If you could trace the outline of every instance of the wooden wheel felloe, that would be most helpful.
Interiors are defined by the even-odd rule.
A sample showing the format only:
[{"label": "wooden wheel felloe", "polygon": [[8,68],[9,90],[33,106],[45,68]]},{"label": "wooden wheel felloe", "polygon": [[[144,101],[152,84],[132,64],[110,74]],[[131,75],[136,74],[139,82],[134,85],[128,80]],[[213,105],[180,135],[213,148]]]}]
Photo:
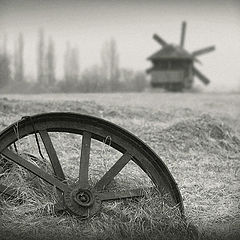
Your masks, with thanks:
[{"label": "wooden wheel felloe", "polygon": [[[70,212],[83,218],[89,217],[95,214],[100,210],[102,202],[130,198],[143,197],[146,191],[142,188],[138,188],[116,191],[107,190],[107,187],[127,164],[132,161],[138,165],[148,176],[160,192],[169,195],[169,204],[178,206],[182,215],[184,210],[181,195],[177,185],[174,179],[166,166],[160,158],[146,145],[138,138],[122,128],[105,120],[90,116],[71,113],[47,113],[24,118],[16,123],[13,124],[0,133],[0,154],[6,159],[12,161],[57,188],[59,199],[58,206]],[[66,181],[66,177],[61,164],[59,160],[58,155],[50,136],[51,133],[70,133],[77,134],[82,136],[80,163],[78,177],[76,182],[70,184]],[[89,162],[91,151],[91,144],[94,139],[110,146],[122,155],[105,174],[92,186],[89,181]],[[19,140],[32,135],[36,137],[36,143],[40,149],[40,146],[37,134],[39,134],[51,163],[53,170],[53,176],[39,167],[28,161],[16,151],[13,151],[10,146],[18,142]],[[6,194],[11,195],[14,191],[10,187],[0,184],[0,191]]]}]

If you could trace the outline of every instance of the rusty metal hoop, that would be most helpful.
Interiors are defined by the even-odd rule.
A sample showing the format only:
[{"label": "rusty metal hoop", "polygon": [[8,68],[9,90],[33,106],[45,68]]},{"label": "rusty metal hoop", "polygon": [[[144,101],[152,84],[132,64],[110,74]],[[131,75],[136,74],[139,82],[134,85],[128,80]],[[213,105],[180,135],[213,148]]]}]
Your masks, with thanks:
[{"label": "rusty metal hoop", "polygon": [[[12,124],[0,133],[0,154],[5,158],[16,163],[57,188],[63,201],[58,202],[60,205],[74,214],[85,218],[94,214],[99,210],[102,201],[114,200],[140,197],[144,195],[144,191],[140,188],[117,192],[105,191],[105,188],[124,167],[130,160],[134,161],[150,178],[161,193],[167,193],[171,199],[171,205],[178,206],[183,217],[184,211],[182,198],[178,187],[173,177],[167,167],[154,151],[138,138],[126,130],[114,124],[102,119],[91,116],[72,113],[55,112],[36,115],[25,118],[17,122],[18,128],[18,136],[16,136],[15,127],[16,123]],[[51,132],[62,132],[73,133],[82,135],[82,143],[79,173],[79,178],[76,184],[70,186],[66,184],[65,176],[55,150],[49,134]],[[120,158],[103,176],[93,187],[89,186],[88,177],[89,158],[91,141],[93,139],[103,142],[110,136],[111,140],[111,147],[123,154]],[[9,146],[24,137],[36,133],[40,135],[52,165],[53,169],[55,175],[51,175],[44,171],[25,159],[16,152],[11,150]],[[10,195],[14,192],[12,188],[0,184],[0,192]]]}]

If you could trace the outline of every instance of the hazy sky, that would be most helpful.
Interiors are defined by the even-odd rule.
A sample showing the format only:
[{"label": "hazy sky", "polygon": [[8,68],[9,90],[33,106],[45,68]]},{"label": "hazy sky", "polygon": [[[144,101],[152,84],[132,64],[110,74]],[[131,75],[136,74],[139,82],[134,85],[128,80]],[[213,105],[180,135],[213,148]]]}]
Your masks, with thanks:
[{"label": "hazy sky", "polygon": [[117,42],[120,58],[120,66],[139,70],[146,70],[151,64],[145,59],[161,47],[152,38],[153,33],[157,33],[168,42],[179,44],[181,24],[183,20],[188,21],[185,46],[187,50],[192,51],[210,45],[216,45],[216,51],[199,57],[203,64],[197,67],[212,80],[208,89],[226,90],[240,88],[240,0],[183,0],[179,1],[145,0],[64,0],[0,0],[0,43],[5,33],[8,38],[8,49],[12,54],[15,40],[19,32],[23,32],[25,40],[25,55],[26,73],[36,75],[36,59],[38,30],[41,26],[45,31],[46,41],[50,36],[54,39],[58,58],[57,67],[57,75],[61,78],[63,66],[62,60],[67,40],[79,48],[81,69],[100,62],[100,52],[103,42],[113,37]]}]

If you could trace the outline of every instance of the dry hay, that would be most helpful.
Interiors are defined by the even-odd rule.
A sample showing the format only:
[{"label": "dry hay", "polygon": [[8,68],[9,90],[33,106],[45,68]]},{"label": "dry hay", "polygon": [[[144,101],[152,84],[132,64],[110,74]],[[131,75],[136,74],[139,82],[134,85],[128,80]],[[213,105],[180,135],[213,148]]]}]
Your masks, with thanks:
[{"label": "dry hay", "polygon": [[161,132],[159,140],[162,141],[168,142],[171,147],[176,147],[178,151],[189,152],[191,149],[197,151],[204,151],[210,153],[219,153],[219,150],[227,151],[229,153],[239,153],[240,149],[240,141],[232,129],[221,121],[214,118],[209,115],[204,114],[199,117],[191,119],[184,120],[177,123],[165,129]]},{"label": "dry hay", "polygon": [[[1,114],[0,125],[1,130],[9,123],[9,119],[19,119],[19,109],[22,115],[28,115],[48,111],[70,111],[102,117],[128,129],[150,145],[166,163],[178,184],[183,197],[186,211],[187,223],[180,222],[173,209],[160,209],[159,204],[160,200],[154,197],[141,201],[137,204],[131,202],[127,204],[118,203],[110,205],[96,217],[84,223],[74,217],[66,216],[52,218],[50,205],[54,203],[55,199],[51,197],[54,190],[41,181],[33,182],[25,170],[16,168],[10,173],[20,181],[26,202],[20,206],[15,206],[8,202],[2,202],[3,221],[5,228],[0,230],[18,229],[22,236],[27,233],[29,237],[37,230],[40,237],[48,238],[44,233],[44,226],[51,226],[53,233],[48,233],[49,239],[53,237],[61,239],[74,239],[78,237],[93,239],[160,239],[191,239],[232,239],[239,234],[240,224],[240,213],[239,209],[240,195],[239,181],[240,177],[239,163],[240,155],[240,142],[238,134],[228,123],[235,120],[224,121],[220,118],[209,114],[202,114],[188,108],[181,108],[177,110],[161,111],[154,111],[140,107],[132,108],[111,106],[104,107],[92,101],[74,102],[66,101],[63,105],[56,102],[34,103],[30,101],[23,102],[9,101],[5,99],[0,107]],[[46,214],[43,210],[46,205],[50,211]],[[198,230],[192,228],[192,223]],[[24,226],[24,230],[19,229]],[[63,152],[64,156],[68,154]]]},{"label": "dry hay", "polygon": [[233,129],[219,120],[208,115],[204,114],[198,117],[180,121],[160,131],[155,137],[159,143],[158,154],[163,157],[177,181],[184,199],[187,218],[192,220],[193,223],[198,226],[199,230],[202,234],[216,234],[218,238],[226,238],[224,234],[228,233],[228,239],[234,239],[239,236],[240,222],[240,186],[239,182],[240,178],[239,164],[240,156],[240,141]]},{"label": "dry hay", "polygon": [[[103,203],[103,208],[99,214],[88,220],[83,221],[77,217],[66,214],[60,216],[56,215],[52,209],[57,197],[56,190],[40,179],[17,165],[13,165],[9,170],[5,172],[3,178],[6,178],[3,182],[11,185],[18,190],[19,195],[18,199],[1,199],[1,210],[2,214],[1,218],[4,228],[0,227],[0,231],[4,238],[15,239],[16,235],[22,239],[36,239],[40,237],[42,239],[79,239],[77,238],[89,239],[159,239],[159,237],[175,239],[190,239],[198,234],[196,229],[182,220],[179,214],[178,208],[166,205],[160,195],[156,193],[146,193],[147,197],[136,201],[127,200],[107,203]],[[24,157],[39,167],[45,169],[48,173],[52,172],[45,160],[35,158],[28,154],[20,154]],[[47,225],[50,231],[43,228]],[[19,199],[24,200],[19,204]]]},{"label": "dry hay", "polygon": [[[5,160],[6,159],[0,159],[0,165],[3,167],[4,171],[1,175],[1,183],[12,188],[16,190],[18,196],[17,198],[5,197],[1,198],[2,204],[6,207],[7,211],[18,211],[22,213],[27,214],[34,212],[37,213],[42,212],[48,209],[52,209],[57,197],[56,189],[35,175],[18,165]],[[29,153],[19,153],[23,158],[32,163],[46,172],[50,174],[53,174],[52,168],[48,162],[44,159],[37,158]]]}]

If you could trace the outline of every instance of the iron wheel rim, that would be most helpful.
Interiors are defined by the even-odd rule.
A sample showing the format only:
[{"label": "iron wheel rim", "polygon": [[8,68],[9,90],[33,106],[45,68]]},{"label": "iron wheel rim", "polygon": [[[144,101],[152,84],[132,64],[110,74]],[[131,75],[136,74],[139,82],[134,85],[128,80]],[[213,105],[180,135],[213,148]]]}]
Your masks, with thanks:
[{"label": "iron wheel rim", "polygon": [[[125,166],[124,163],[133,160],[150,178],[160,192],[169,194],[172,200],[171,204],[178,207],[182,216],[184,216],[184,208],[182,198],[178,187],[172,175],[165,164],[157,154],[153,150],[137,137],[128,131],[108,121],[92,116],[73,113],[61,112],[52,112],[54,113],[49,113],[34,115],[30,117],[24,117],[19,121],[11,125],[0,133],[0,153],[6,158],[20,165],[18,160],[16,161],[17,156],[13,155],[11,151],[8,148],[9,146],[25,136],[31,135],[35,133],[39,133],[44,143],[44,139],[42,136],[45,135],[45,142],[48,137],[50,132],[63,132],[79,134],[80,135],[90,137],[90,141],[93,139],[103,142],[109,135],[111,139],[111,147],[112,147],[123,154],[123,161],[121,157],[117,162]],[[58,170],[57,178],[47,176],[47,182],[55,186],[62,192],[69,190],[68,186],[64,184],[61,178],[61,171]],[[102,188],[104,183],[108,182],[107,177],[93,188],[101,194]],[[46,181],[46,177],[39,176],[34,169],[33,173]],[[18,128],[18,136],[16,136],[16,125]],[[104,196],[102,195],[100,200],[105,201]],[[0,189],[8,188],[2,185]],[[141,190],[135,190],[139,192]]]}]

